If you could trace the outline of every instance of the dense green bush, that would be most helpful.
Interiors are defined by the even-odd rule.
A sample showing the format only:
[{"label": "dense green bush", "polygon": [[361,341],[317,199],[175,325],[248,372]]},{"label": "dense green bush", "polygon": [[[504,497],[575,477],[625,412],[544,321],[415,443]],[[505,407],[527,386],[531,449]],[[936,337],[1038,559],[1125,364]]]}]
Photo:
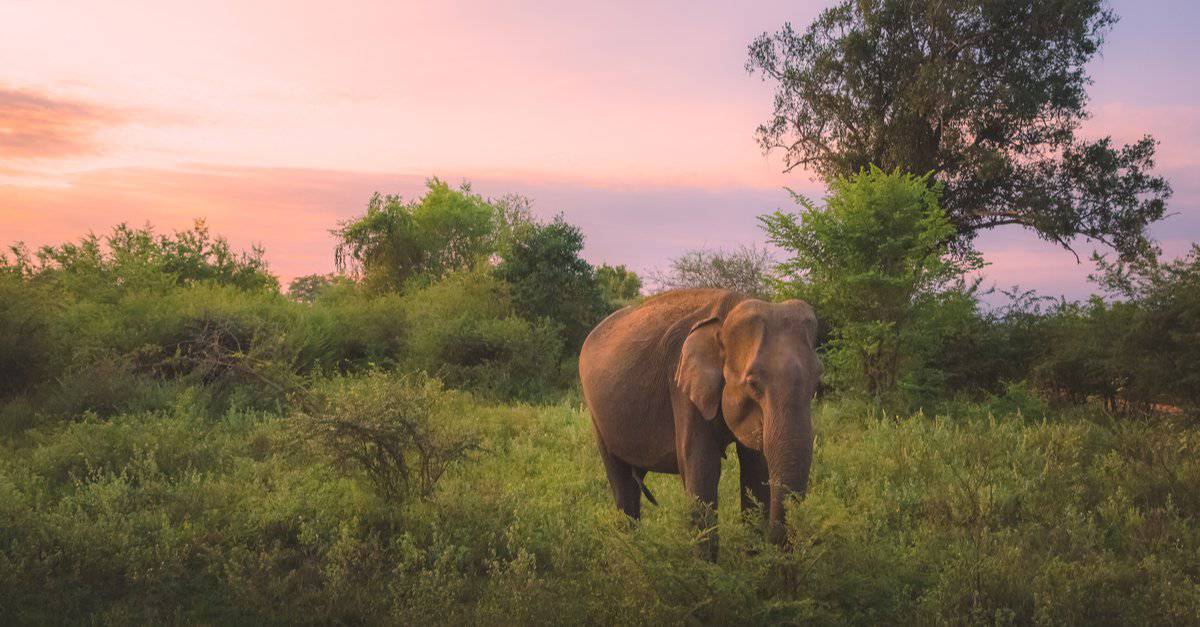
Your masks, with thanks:
[{"label": "dense green bush", "polygon": [[339,239],[336,255],[338,268],[358,274],[370,288],[381,291],[402,289],[407,282],[423,275],[435,280],[447,273],[468,268],[493,251],[494,208],[465,184],[457,190],[437,178],[427,181],[426,193],[422,198],[409,202],[396,195],[373,195],[363,215],[341,223],[334,233]]},{"label": "dense green bush", "polygon": [[18,273],[0,269],[0,401],[56,374],[61,365],[59,338],[54,335],[51,322],[57,314],[55,301],[48,290],[28,286]]},{"label": "dense green bush", "polygon": [[941,333],[936,325],[917,325],[922,309],[945,309],[955,304],[955,299],[946,297],[947,290],[962,289],[963,275],[982,266],[981,258],[971,250],[951,255],[950,244],[955,229],[938,203],[942,188],[927,175],[921,177],[871,168],[853,176],[832,180],[823,207],[797,194],[801,214],[779,212],[759,218],[770,240],[791,255],[779,266],[783,274],[780,297],[799,297],[812,303],[832,330],[824,349],[827,360],[827,377],[835,387],[879,398],[892,397],[905,382],[909,387],[928,388],[928,349],[943,342],[928,332]]},{"label": "dense green bush", "polygon": [[390,366],[398,363],[404,355],[408,328],[402,296],[394,293],[375,294],[352,282],[339,282],[322,291],[305,313],[307,341],[300,355],[300,365],[306,368],[319,367],[326,371],[353,371],[373,364]]},{"label": "dense green bush", "polygon": [[[1200,415],[1200,373],[1193,365],[1200,362],[1200,245],[1194,243],[1187,254],[1175,260],[1164,260],[1154,256],[1127,262],[1109,262],[1098,256],[1099,274],[1097,279],[1103,287],[1129,303],[1131,311],[1121,316],[1128,323],[1119,335],[1110,334],[1096,338],[1097,342],[1106,343],[1112,352],[1110,359],[1130,372],[1122,390],[1122,397],[1131,402],[1144,405],[1156,403],[1171,404]],[[1113,304],[1114,311],[1121,306]]]},{"label": "dense green bush", "polygon": [[516,230],[512,242],[501,254],[501,259],[494,270],[496,277],[508,284],[514,311],[527,320],[547,319],[560,327],[563,339],[569,351],[576,352],[590,330],[607,312],[609,305],[602,293],[593,268],[579,256],[582,251],[584,238],[581,232],[558,216],[548,224],[529,223]]},{"label": "dense green bush", "polygon": [[500,398],[540,398],[561,387],[564,382],[564,349],[559,330],[550,320],[542,319],[532,322],[518,315],[511,298],[508,284],[498,280],[483,268],[451,275],[442,281],[421,289],[412,290],[403,297],[405,318],[410,330],[406,347],[404,368],[429,372],[441,378],[449,385],[469,388],[485,395]]},{"label": "dense green bush", "polygon": [[608,309],[618,309],[637,301],[640,297],[643,284],[642,279],[634,272],[630,270],[623,264],[614,266],[606,264],[602,264],[595,268],[596,281],[600,291],[608,304]]}]

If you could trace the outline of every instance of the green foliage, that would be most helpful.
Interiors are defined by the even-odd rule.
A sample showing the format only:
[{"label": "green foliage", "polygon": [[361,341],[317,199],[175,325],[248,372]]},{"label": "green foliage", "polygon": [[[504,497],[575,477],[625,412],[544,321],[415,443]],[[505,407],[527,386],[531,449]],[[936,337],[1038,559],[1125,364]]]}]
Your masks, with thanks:
[{"label": "green foliage", "polygon": [[669,268],[664,272],[656,272],[652,278],[660,289],[719,288],[766,299],[772,296],[776,278],[773,259],[768,249],[751,246],[742,246],[734,250],[691,250],[671,260]]},{"label": "green foliage", "polygon": [[[7,623],[680,624],[1191,623],[1199,614],[1200,438],[1187,416],[1143,418],[1107,412],[1093,400],[1115,381],[1118,408],[1167,400],[1186,408],[1188,390],[1152,363],[1154,352],[1176,369],[1195,352],[1196,256],[1151,266],[1103,266],[1107,284],[1123,288],[1126,302],[1053,305],[1015,289],[1011,306],[981,311],[974,290],[956,282],[961,262],[918,255],[927,235],[946,228],[920,179],[873,172],[852,184],[853,192],[805,221],[778,215],[766,220],[791,235],[822,234],[793,248],[797,259],[831,259],[832,275],[792,266],[790,290],[830,303],[828,320],[852,324],[856,297],[883,314],[901,311],[898,387],[930,409],[930,415],[883,415],[878,404],[849,398],[815,405],[816,457],[807,498],[789,514],[790,551],[766,544],[757,519],[722,509],[720,562],[700,562],[687,498],[674,477],[652,474],[646,480],[660,502],[633,527],[614,509],[591,427],[577,400],[542,406],[488,404],[492,400],[560,398],[574,376],[562,332],[574,309],[538,310],[537,276],[569,295],[600,293],[590,268],[578,261],[579,233],[563,223],[536,224],[521,201],[508,200],[490,237],[503,271],[485,262],[407,282],[402,294],[338,279],[289,299],[247,273],[163,262],[159,252],[110,253],[97,240],[47,263],[20,253],[0,265],[0,614]],[[724,460],[721,502],[737,503],[736,458]],[[1102,376],[1078,378],[1079,365],[1098,365]]]},{"label": "green foliage", "polygon": [[[57,314],[52,295],[47,290],[26,285],[21,276],[15,272],[0,272],[0,399],[4,399],[50,376],[55,370],[56,355],[59,347],[49,321]],[[0,257],[0,266],[8,267],[3,261]]]},{"label": "green foliage", "polygon": [[547,224],[530,223],[516,232],[512,244],[503,254],[495,270],[495,275],[509,285],[513,306],[522,317],[531,321],[545,319],[560,327],[567,347],[573,352],[579,348],[587,334],[605,312],[606,306],[592,266],[579,257],[585,240],[578,228],[565,222],[561,216]]},{"label": "green foliage", "polygon": [[[821,404],[816,409],[818,443],[810,489],[787,523],[794,547],[789,553],[765,544],[754,522],[722,509],[720,562],[698,560],[685,497],[675,478],[653,474],[647,479],[662,505],[646,508],[640,525],[630,528],[614,509],[586,415],[567,406],[485,406],[462,401],[449,412],[435,413],[438,428],[475,435],[487,453],[448,467],[427,499],[383,499],[366,473],[347,472],[296,435],[297,419],[243,410],[214,419],[186,402],[160,412],[123,415],[49,427],[0,454],[0,614],[17,623],[74,622],[509,624],[587,623],[638,624],[720,623],[923,624],[994,622],[1095,624],[1188,623],[1200,612],[1195,556],[1200,540],[1194,520],[1200,513],[1200,438],[1185,425],[1078,419],[1018,420],[968,403],[946,416],[880,417],[860,403]],[[330,401],[346,396],[339,411],[367,420],[372,407],[428,407],[439,396],[379,374],[318,384]],[[720,499],[737,503],[736,459],[726,459]],[[392,404],[398,384],[410,397]]]},{"label": "green foliage", "polygon": [[[1122,391],[1123,396],[1135,403],[1165,403],[1180,406],[1200,415],[1200,373],[1193,365],[1200,362],[1200,245],[1193,244],[1189,252],[1181,258],[1172,261],[1144,258],[1125,263],[1098,258],[1099,276],[1095,277],[1104,288],[1126,299],[1134,311],[1122,317],[1127,324],[1120,332],[1097,337],[1097,342],[1105,342],[1111,353],[1111,360],[1118,361],[1131,372]],[[1114,303],[1112,309],[1122,309],[1121,305]]]},{"label": "green foliage", "polygon": [[427,191],[421,199],[405,203],[400,196],[374,194],[370,200],[365,215],[343,222],[331,232],[339,239],[335,259],[340,270],[354,270],[373,290],[400,290],[408,280],[421,276],[436,280],[447,273],[468,268],[492,251],[494,209],[481,197],[472,193],[466,184],[456,190],[436,177],[427,181]]},{"label": "green foliage", "polygon": [[1108,304],[1095,297],[1085,303],[1061,303],[1040,324],[1039,335],[1043,344],[1031,368],[1031,379],[1053,397],[1081,404],[1091,396],[1104,400],[1108,408],[1115,409],[1118,395],[1129,372],[1126,356],[1112,350],[1113,343],[1122,343],[1136,310],[1122,303]]},{"label": "green foliage", "polygon": [[322,290],[304,316],[306,341],[298,363],[304,369],[315,367],[326,371],[346,372],[361,369],[372,364],[395,366],[404,354],[409,329],[402,296],[394,293],[377,294],[362,286],[348,281],[336,281],[328,287]]},{"label": "green foliage", "polygon": [[352,464],[364,471],[382,496],[393,499],[401,498],[413,493],[423,497],[431,496],[437,482],[450,466],[465,459],[469,453],[477,449],[475,438],[468,434],[447,433],[445,415],[454,409],[461,409],[461,403],[452,406],[439,381],[422,376],[393,376],[376,370],[357,378],[339,377],[323,382],[312,391],[304,393],[304,404],[311,413],[302,417],[305,432],[326,450],[339,465]]},{"label": "green foliage", "polygon": [[289,284],[287,294],[293,300],[306,303],[313,303],[324,292],[337,285],[344,285],[353,283],[347,276],[332,274],[311,274],[295,278]]},{"label": "green foliage", "polygon": [[942,203],[956,229],[956,240],[967,249],[975,232],[1002,225],[1019,224],[1063,245],[1080,235],[1109,244],[1127,258],[1149,252],[1147,226],[1162,218],[1172,188],[1153,172],[1156,142],[1148,136],[1131,145],[1115,147],[1110,137],[1088,142],[1076,135],[1087,113],[1087,64],[1099,52],[1105,33],[1118,19],[1104,0],[844,0],[825,10],[801,33],[788,24],[774,34],[763,33],[750,44],[747,68],[776,85],[773,116],[757,130],[763,150],[782,150],[787,171],[802,166],[829,180],[853,175],[871,165],[914,172],[931,172],[946,188]]},{"label": "green foliage", "polygon": [[922,367],[921,350],[929,338],[916,336],[918,330],[932,328],[915,324],[917,314],[961,281],[964,274],[983,265],[976,253],[951,256],[948,245],[955,229],[938,204],[940,186],[929,184],[929,178],[882,171],[873,167],[849,178],[834,179],[823,208],[797,194],[796,198],[803,209],[799,215],[779,212],[759,218],[771,241],[792,255],[780,265],[785,294],[801,297],[814,304],[822,319],[835,331],[827,349],[830,382],[848,389],[861,389],[876,397],[891,393],[904,373]]},{"label": "green foliage", "polygon": [[443,379],[448,385],[467,388],[491,397],[532,399],[544,397],[562,384],[561,363],[565,348],[557,327],[545,318],[532,322],[519,314],[510,292],[510,286],[483,269],[452,274],[440,282],[409,292],[402,299],[409,332],[403,366],[409,369],[426,371]]},{"label": "green foliage", "polygon": [[[336,259],[340,270],[353,270],[374,293],[401,292],[414,295],[445,280],[455,285],[453,277],[491,264],[495,275],[506,284],[505,315],[515,314],[528,324],[499,319],[488,322],[490,336],[507,337],[501,343],[519,342],[517,336],[528,335],[528,327],[554,326],[570,350],[577,349],[591,327],[608,308],[591,266],[579,256],[583,247],[583,234],[559,216],[546,225],[533,218],[530,200],[516,195],[490,201],[472,193],[466,185],[456,191],[435,177],[428,182],[426,195],[417,201],[406,203],[396,196],[373,196],[364,216],[342,223],[334,233],[339,238]],[[318,288],[307,279],[296,287],[303,294]]]},{"label": "green foliage", "polygon": [[16,265],[25,267],[27,275],[34,280],[53,284],[78,297],[96,300],[108,300],[127,292],[144,289],[159,290],[174,286],[185,286],[208,283],[252,291],[276,291],[279,282],[268,272],[262,249],[256,247],[249,252],[234,252],[224,237],[212,237],[204,220],[197,220],[192,228],[169,235],[156,235],[149,226],[136,230],[120,223],[104,239],[90,233],[79,242],[43,247],[36,252],[36,262],[18,259]]},{"label": "green foliage", "polygon": [[636,301],[641,296],[642,281],[639,276],[624,265],[611,266],[607,264],[602,264],[595,269],[596,281],[603,297],[609,304],[609,309],[618,309]]}]

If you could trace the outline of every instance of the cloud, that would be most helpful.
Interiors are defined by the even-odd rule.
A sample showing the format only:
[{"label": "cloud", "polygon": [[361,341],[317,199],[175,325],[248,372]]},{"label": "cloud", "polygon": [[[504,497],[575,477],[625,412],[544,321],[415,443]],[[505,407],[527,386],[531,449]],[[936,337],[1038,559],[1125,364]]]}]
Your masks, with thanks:
[{"label": "cloud", "polygon": [[0,158],[22,160],[73,157],[97,152],[100,148],[96,138],[97,132],[107,127],[125,123],[125,115],[114,109],[80,101],[65,100],[29,91],[0,88]]}]

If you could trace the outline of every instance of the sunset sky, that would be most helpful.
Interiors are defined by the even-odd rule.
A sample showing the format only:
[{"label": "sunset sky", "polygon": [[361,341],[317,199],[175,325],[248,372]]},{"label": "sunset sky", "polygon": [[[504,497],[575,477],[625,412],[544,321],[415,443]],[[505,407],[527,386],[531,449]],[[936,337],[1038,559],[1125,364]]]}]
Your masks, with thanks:
[{"label": "sunset sky", "polygon": [[[568,2],[201,2],[71,2],[0,0],[0,242],[57,243],[122,222],[152,224],[165,231],[186,227],[198,216],[238,246],[264,245],[273,271],[284,279],[333,269],[333,243],[327,229],[362,210],[372,191],[417,195],[426,176],[469,182],[483,195],[525,194],[544,217],[561,212],[587,235],[586,258],[646,271],[689,248],[762,243],[754,216],[792,205],[783,186],[819,196],[822,188],[803,172],[782,175],[779,155],[761,155],[752,130],[771,113],[771,86],[745,73],[746,47],[754,36],[790,21],[802,28],[827,2],[602,2],[590,7]],[[1175,188],[1170,217],[1153,230],[1168,254],[1179,254],[1200,237],[1200,11],[1192,1],[1113,1],[1120,20],[1090,72],[1095,81],[1085,135],[1132,141],[1148,131],[1161,141],[1157,168]],[[989,282],[1078,298],[1090,292],[1087,263],[1014,227],[981,237]]]}]

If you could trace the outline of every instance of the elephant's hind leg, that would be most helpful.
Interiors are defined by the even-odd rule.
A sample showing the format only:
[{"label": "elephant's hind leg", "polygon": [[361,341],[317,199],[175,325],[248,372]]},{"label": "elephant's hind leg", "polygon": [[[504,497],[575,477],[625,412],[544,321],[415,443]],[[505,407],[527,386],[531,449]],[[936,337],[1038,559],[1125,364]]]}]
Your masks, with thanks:
[{"label": "elephant's hind leg", "polygon": [[[635,469],[629,464],[617,458],[608,451],[604,444],[600,441],[599,448],[617,508],[635,521],[640,518],[641,488],[639,478],[635,476]],[[646,473],[642,472],[642,477]]]}]

